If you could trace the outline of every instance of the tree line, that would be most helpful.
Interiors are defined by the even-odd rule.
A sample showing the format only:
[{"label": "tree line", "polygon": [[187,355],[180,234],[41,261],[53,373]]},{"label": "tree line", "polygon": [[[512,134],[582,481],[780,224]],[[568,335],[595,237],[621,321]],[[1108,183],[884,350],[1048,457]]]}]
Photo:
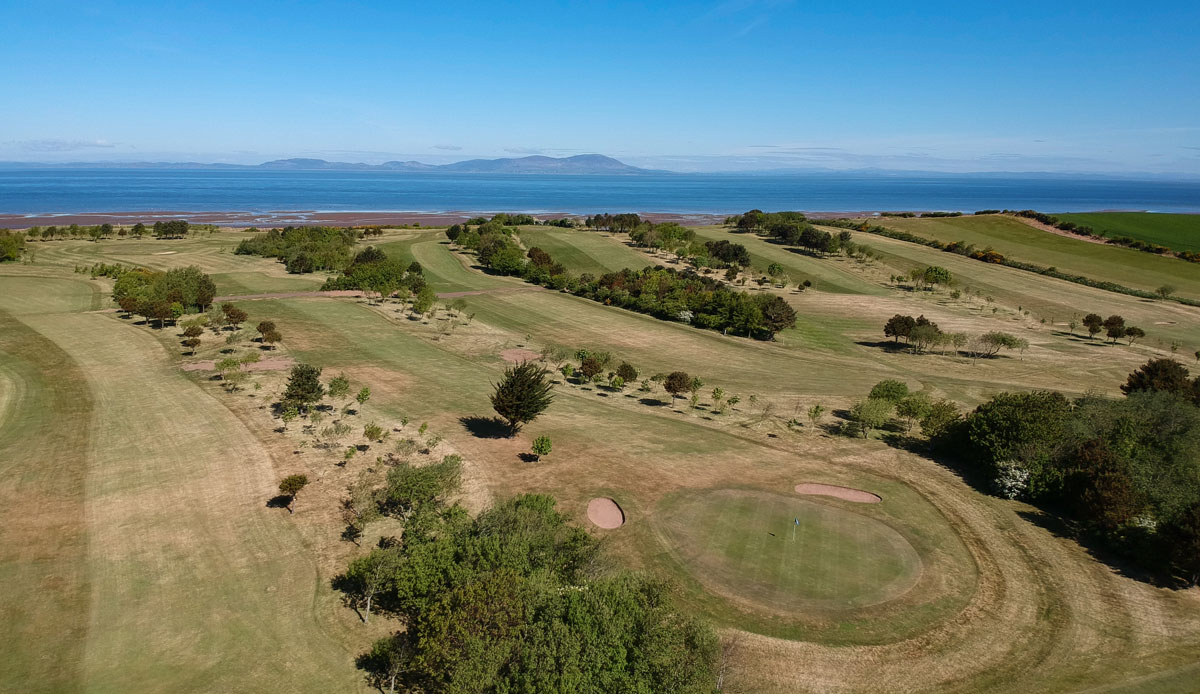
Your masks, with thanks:
[{"label": "tree line", "polygon": [[139,268],[126,269],[119,266],[106,266],[107,276],[116,276],[112,295],[113,300],[125,313],[138,315],[157,322],[160,328],[169,320],[176,320],[187,313],[203,312],[209,308],[216,293],[216,288],[211,278],[195,266],[173,269],[163,272]]},{"label": "tree line", "polygon": [[[344,267],[340,276],[327,279],[322,286],[322,290],[333,290],[356,289],[368,294],[375,294],[380,298],[398,295],[401,300],[407,300],[409,296],[416,295],[426,300],[422,293],[427,287],[422,266],[416,261],[406,263],[399,259],[390,257],[384,250],[369,246],[356,254]],[[430,288],[426,294],[430,305],[436,296]],[[429,309],[427,305],[416,311],[422,313]]]},{"label": "tree line", "polygon": [[241,241],[235,250],[235,254],[252,255],[275,258],[284,264],[288,272],[298,274],[309,273],[319,270],[333,271],[340,270],[351,260],[351,250],[363,232],[354,229],[317,226],[305,227],[287,227],[283,229],[272,229]]},{"label": "tree line", "polygon": [[1129,375],[1121,390],[1127,395],[1119,400],[1089,394],[1073,400],[1052,391],[999,394],[933,436],[934,448],[954,460],[963,469],[999,496],[1024,499],[1073,518],[1084,531],[1148,570],[1169,574],[1193,586],[1200,578],[1200,378],[1191,378],[1185,366],[1171,359],[1153,359]]}]

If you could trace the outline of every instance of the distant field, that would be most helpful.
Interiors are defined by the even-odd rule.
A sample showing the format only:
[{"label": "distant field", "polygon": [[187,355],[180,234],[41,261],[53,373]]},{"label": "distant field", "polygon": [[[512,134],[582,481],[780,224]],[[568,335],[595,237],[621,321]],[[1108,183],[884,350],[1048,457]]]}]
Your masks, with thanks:
[{"label": "distant field", "polygon": [[1104,212],[1100,213],[1058,213],[1054,215],[1060,219],[1091,227],[1109,237],[1125,236],[1167,247],[1177,251],[1200,251],[1200,215],[1132,212]]},{"label": "distant field", "polygon": [[887,219],[877,221],[885,227],[902,230],[948,243],[962,241],[982,249],[989,247],[1010,258],[1096,279],[1112,281],[1130,287],[1151,291],[1164,284],[1172,284],[1180,295],[1200,300],[1200,265],[1136,250],[1087,242],[1043,231],[1006,216],[988,215],[979,217]]}]

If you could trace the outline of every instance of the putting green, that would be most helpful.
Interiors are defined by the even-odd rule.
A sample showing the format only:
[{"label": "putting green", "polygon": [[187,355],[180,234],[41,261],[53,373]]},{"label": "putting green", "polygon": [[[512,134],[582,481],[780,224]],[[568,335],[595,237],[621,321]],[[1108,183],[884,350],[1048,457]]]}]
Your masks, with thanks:
[{"label": "putting green", "polygon": [[710,489],[678,493],[663,500],[656,515],[660,534],[673,554],[707,590],[740,604],[774,613],[833,611],[861,608],[885,602],[906,593],[918,580],[922,563],[916,551],[901,534],[879,520],[828,503],[792,496],[752,490]]}]

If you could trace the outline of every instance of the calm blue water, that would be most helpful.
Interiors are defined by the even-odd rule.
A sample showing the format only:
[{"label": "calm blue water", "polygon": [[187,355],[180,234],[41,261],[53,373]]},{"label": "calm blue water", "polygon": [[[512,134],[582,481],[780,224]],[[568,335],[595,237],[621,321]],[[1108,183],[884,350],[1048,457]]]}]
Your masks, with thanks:
[{"label": "calm blue water", "polygon": [[1036,209],[1051,212],[1121,209],[1200,213],[1200,181],[1125,181],[1077,178],[1005,178],[985,176],[895,176],[828,174],[761,176],[702,174],[625,176],[599,175],[565,176],[539,175],[421,174],[378,172],[309,172],[117,169],[113,170],[0,170],[0,214],[150,211],[255,211],[300,210],[335,211],[494,211],[732,213],[749,209],[819,211],[915,210]]}]

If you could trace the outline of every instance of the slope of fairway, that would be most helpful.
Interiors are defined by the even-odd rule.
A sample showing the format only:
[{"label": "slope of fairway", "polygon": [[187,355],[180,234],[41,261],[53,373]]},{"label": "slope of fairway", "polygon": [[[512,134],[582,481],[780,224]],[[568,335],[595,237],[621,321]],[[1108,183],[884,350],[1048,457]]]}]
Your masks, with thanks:
[{"label": "slope of fairway", "polygon": [[[87,448],[93,400],[77,365],[57,346],[0,309],[0,588],[0,692],[44,692],[77,691],[82,687],[82,665],[90,594],[86,569],[87,540],[84,519],[84,491],[86,464],[79,453]],[[0,295],[16,289],[17,283],[0,277]]]},{"label": "slope of fairway", "polygon": [[628,246],[623,242],[627,237],[615,236],[602,232],[573,230],[554,227],[529,226],[520,228],[520,240],[526,248],[538,247],[547,252],[555,261],[564,265],[573,274],[590,273],[598,275],[627,268],[640,269],[654,263],[647,256]]},{"label": "slope of fairway", "polygon": [[[79,676],[90,691],[261,691],[278,688],[300,691],[348,691],[359,686],[350,653],[326,635],[315,616],[317,577],[311,557],[285,512],[265,507],[279,477],[269,455],[236,417],[177,370],[153,333],[106,314],[70,314],[20,317],[24,324],[63,350],[79,368],[59,375],[95,400],[90,415],[73,415],[70,409],[54,413],[59,423],[87,434],[81,439],[55,434],[67,448],[56,455],[83,467],[82,496],[75,491],[76,507],[82,504],[81,532],[86,532],[85,569],[90,609],[78,611],[84,633]],[[51,652],[70,635],[52,615],[39,616],[40,623],[21,628],[45,652]],[[54,525],[27,523],[25,547],[38,547],[33,535],[43,533],[42,543],[58,540]],[[18,464],[34,466],[23,478],[38,474],[43,458],[17,458]]]},{"label": "slope of fairway", "polygon": [[1129,287],[1151,291],[1164,284],[1172,284],[1180,295],[1200,300],[1200,265],[1176,259],[1116,246],[1092,243],[1046,232],[1009,217],[994,215],[946,218],[885,219],[881,222],[883,226],[905,231],[947,243],[961,241],[981,249],[990,247],[1009,258],[1048,267],[1098,280],[1111,281]]},{"label": "slope of fairway", "polygon": [[716,593],[753,604],[767,613],[843,610],[879,604],[903,594],[917,582],[922,564],[917,552],[897,531],[874,519],[833,505],[759,491],[720,489],[680,493],[662,501],[657,518],[671,548],[704,584]]},{"label": "slope of fairway", "polygon": [[1096,213],[1077,213],[1055,214],[1059,219],[1090,227],[1110,238],[1124,236],[1168,247],[1177,251],[1200,251],[1200,215],[1135,212],[1100,212]]}]

